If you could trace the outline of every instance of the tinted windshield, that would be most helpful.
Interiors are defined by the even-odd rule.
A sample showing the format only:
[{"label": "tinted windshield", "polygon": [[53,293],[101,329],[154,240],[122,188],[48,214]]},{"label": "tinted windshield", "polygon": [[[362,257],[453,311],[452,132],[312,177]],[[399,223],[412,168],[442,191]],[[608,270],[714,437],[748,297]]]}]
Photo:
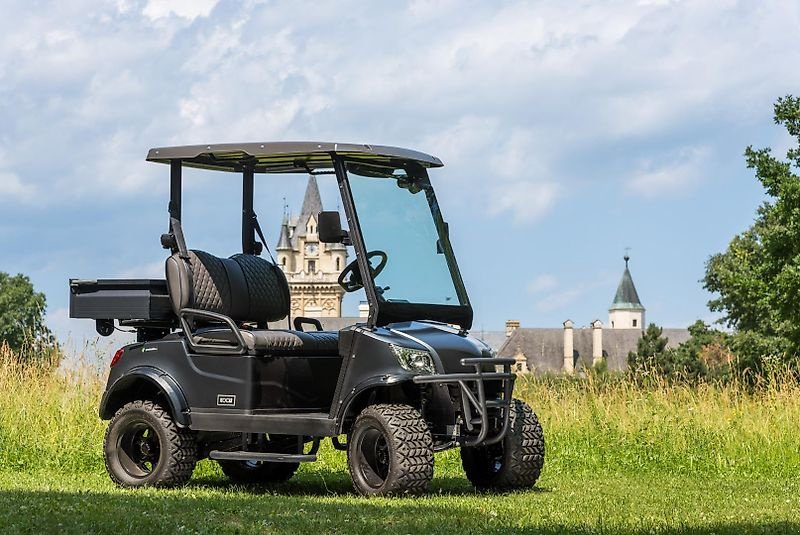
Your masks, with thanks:
[{"label": "tinted windshield", "polygon": [[[364,242],[368,252],[380,251],[386,254],[385,266],[374,281],[378,298],[386,302],[449,305],[467,304],[461,303],[448,262],[448,249],[437,228],[443,228],[433,193],[426,178],[414,179],[403,169],[369,167],[362,164],[348,163],[346,167]],[[374,254],[370,261],[373,266],[379,265],[382,259],[380,254]]]}]

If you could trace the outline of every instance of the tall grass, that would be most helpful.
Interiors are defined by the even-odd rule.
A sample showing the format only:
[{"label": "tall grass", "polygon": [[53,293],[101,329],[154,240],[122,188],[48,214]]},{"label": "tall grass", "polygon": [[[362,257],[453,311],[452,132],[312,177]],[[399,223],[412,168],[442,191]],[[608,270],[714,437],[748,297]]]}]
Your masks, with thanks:
[{"label": "tall grass", "polygon": [[56,468],[73,471],[95,469],[102,466],[102,438],[105,426],[97,414],[103,383],[100,370],[84,362],[63,369],[54,366],[60,359],[58,355],[29,360],[30,364],[22,366],[7,345],[0,347],[0,469],[15,469]]},{"label": "tall grass", "polygon": [[800,472],[800,388],[791,370],[776,370],[756,388],[745,380],[733,380],[726,383],[681,383],[653,377],[644,385],[634,383],[621,376],[606,378],[590,375],[586,378],[520,376],[517,381],[515,393],[534,407],[543,422],[548,443],[548,469],[563,472],[660,472],[719,475],[768,475],[782,477],[797,477]]},{"label": "tall grass", "polygon": [[[585,378],[519,376],[515,389],[516,396],[526,400],[539,415],[545,430],[547,445],[546,471],[552,474],[676,473],[681,474],[792,477],[800,475],[800,388],[791,373],[777,372],[757,390],[738,380],[725,384],[702,383],[693,385],[671,383],[655,379],[642,386],[614,377],[603,379],[593,375]],[[106,373],[86,364],[56,369],[47,364],[19,367],[8,348],[0,348],[0,470],[54,469],[77,472],[102,470],[102,440],[106,423],[96,415]],[[457,453],[451,451],[436,458],[446,472],[458,469]],[[340,453],[325,452],[323,462]]]}]

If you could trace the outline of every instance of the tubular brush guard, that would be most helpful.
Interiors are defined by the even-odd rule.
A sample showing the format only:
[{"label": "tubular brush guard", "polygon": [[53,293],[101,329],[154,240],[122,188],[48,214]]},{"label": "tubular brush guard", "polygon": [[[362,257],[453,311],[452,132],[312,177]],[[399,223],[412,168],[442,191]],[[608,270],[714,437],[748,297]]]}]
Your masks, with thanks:
[{"label": "tubular brush guard", "polygon": [[[435,383],[441,385],[455,383],[459,385],[461,393],[461,401],[465,424],[468,431],[472,431],[479,424],[479,431],[476,438],[464,440],[463,445],[469,447],[480,445],[490,445],[498,442],[504,438],[508,430],[510,407],[514,383],[516,375],[511,372],[511,367],[516,361],[512,358],[504,358],[488,357],[486,358],[465,358],[460,361],[463,366],[475,366],[475,373],[463,373],[415,376],[412,381],[416,384],[426,384]],[[502,426],[499,432],[491,437],[487,438],[489,431],[489,409],[498,409],[502,415]],[[502,395],[500,399],[487,400],[485,392],[485,381],[502,381]],[[503,372],[496,372],[497,365],[503,365]],[[483,366],[491,366],[493,371],[484,371]],[[473,418],[473,412],[477,414],[479,418]],[[470,383],[474,383],[475,389],[470,387]]]}]

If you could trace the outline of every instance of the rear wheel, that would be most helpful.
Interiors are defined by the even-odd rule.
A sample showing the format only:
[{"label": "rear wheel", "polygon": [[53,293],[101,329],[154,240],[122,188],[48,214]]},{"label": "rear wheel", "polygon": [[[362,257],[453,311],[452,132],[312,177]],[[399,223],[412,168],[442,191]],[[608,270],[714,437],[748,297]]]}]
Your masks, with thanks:
[{"label": "rear wheel", "polygon": [[190,479],[196,463],[197,449],[193,433],[189,430],[178,427],[167,410],[154,402],[138,400],[128,403],[116,412],[107,429],[104,442],[104,455],[105,465],[111,479],[119,485],[126,487],[154,486],[165,487],[183,485]]},{"label": "rear wheel", "polygon": [[396,494],[418,494],[426,491],[433,474],[434,459],[432,438],[426,423],[417,410],[411,406],[399,404],[380,404],[369,406],[363,410],[354,423],[348,441],[348,464],[353,485],[360,494],[370,496],[382,496]]},{"label": "rear wheel", "polygon": [[462,464],[467,477],[476,488],[481,490],[492,489],[511,489],[533,487],[538,478],[544,464],[545,452],[545,444],[543,430],[536,415],[526,403],[515,399],[510,406],[509,430],[503,440],[494,445],[461,448]]}]

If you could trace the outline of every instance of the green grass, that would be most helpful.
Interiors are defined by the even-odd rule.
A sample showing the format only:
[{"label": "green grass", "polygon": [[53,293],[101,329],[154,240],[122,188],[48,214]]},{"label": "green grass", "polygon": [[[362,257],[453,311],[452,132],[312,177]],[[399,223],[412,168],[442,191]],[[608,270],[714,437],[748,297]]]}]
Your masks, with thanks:
[{"label": "green grass", "polygon": [[120,490],[110,483],[103,469],[101,446],[105,423],[96,418],[96,410],[102,388],[101,374],[82,366],[69,373],[49,373],[37,369],[22,371],[10,365],[0,354],[0,532],[137,533],[522,533],[767,533],[800,532],[800,387],[788,378],[773,381],[753,395],[739,385],[690,387],[656,382],[645,389],[620,381],[519,378],[516,392],[539,412],[547,438],[547,458],[542,478],[532,491],[503,494],[476,494],[462,475],[457,450],[437,454],[435,477],[429,495],[419,498],[364,499],[353,495],[343,454],[324,445],[318,462],[305,465],[290,483],[273,487],[247,487],[228,484],[214,463],[202,461],[188,487],[175,490]]}]

